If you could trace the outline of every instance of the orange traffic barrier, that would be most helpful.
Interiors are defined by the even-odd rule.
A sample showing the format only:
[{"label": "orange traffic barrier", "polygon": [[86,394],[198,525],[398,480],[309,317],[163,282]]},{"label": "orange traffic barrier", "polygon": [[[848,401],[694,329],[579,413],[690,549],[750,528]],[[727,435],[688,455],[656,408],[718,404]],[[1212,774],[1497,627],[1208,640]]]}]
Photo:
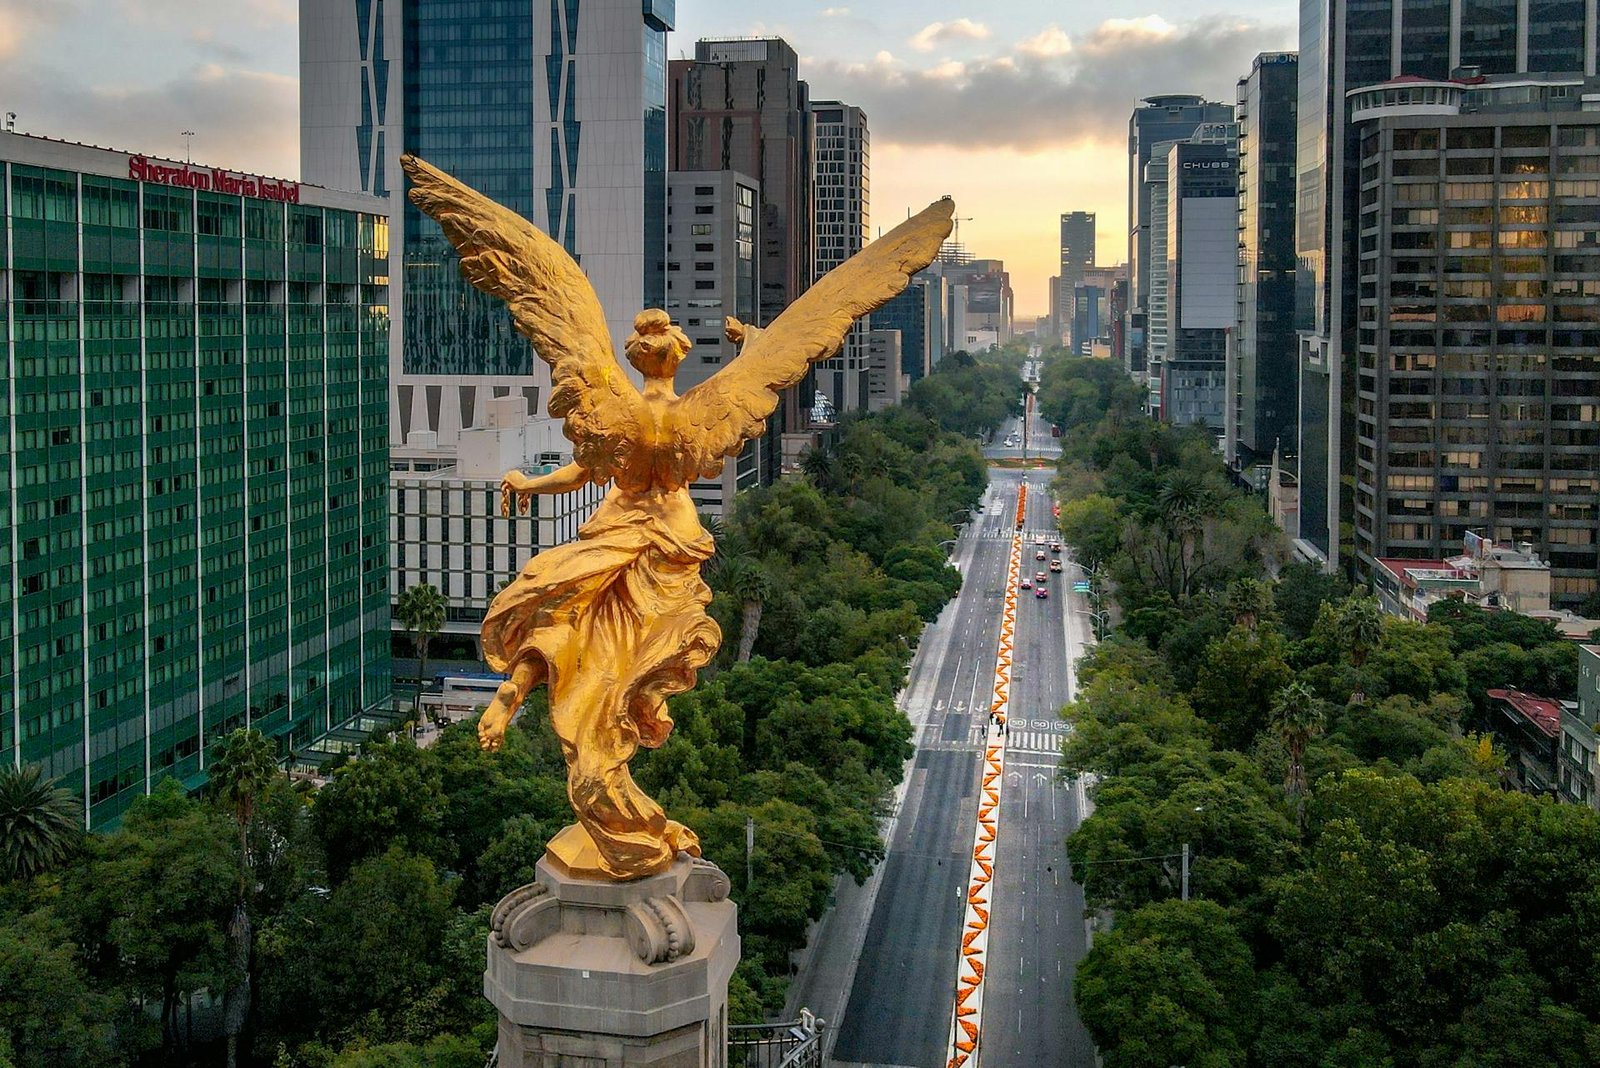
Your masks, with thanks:
[{"label": "orange traffic barrier", "polygon": [[[1023,548],[1021,534],[1013,538],[1008,566],[990,710],[991,717],[990,736],[985,749],[965,910],[965,919],[950,1033],[947,1068],[963,1068],[973,1062],[981,1040],[983,984],[992,903],[989,894],[993,884],[996,862],[993,852],[997,841],[1001,796],[1004,780],[1005,735],[1003,729],[1009,707],[1009,689],[1013,660],[1018,586]],[[1026,485],[1020,487],[1015,525],[1020,533],[1025,521]]]}]

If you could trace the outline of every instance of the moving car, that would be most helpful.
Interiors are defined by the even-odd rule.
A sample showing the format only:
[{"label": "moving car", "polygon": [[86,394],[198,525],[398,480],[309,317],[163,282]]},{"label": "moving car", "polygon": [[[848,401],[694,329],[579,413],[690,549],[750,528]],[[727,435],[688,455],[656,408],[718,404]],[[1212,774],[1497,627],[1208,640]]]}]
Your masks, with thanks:
[{"label": "moving car", "polygon": [[1059,573],[1063,571],[1063,565],[1061,561],[1056,559],[1050,560],[1049,570],[1055,573]]},{"label": "moving car", "polygon": [[1062,552],[1063,548],[1062,544],[1058,542],[1055,542],[1050,545],[1050,552],[1054,554],[1059,554]]},{"label": "moving car", "polygon": [[1046,572],[1042,571],[1036,573],[1034,581],[1041,584],[1046,582],[1047,578]]},{"label": "moving car", "polygon": [[1032,584],[1027,578],[1023,578],[1020,583],[1020,588],[1024,590],[1028,590],[1032,588]]},{"label": "moving car", "polygon": [[1036,598],[1044,599],[1048,597],[1048,591],[1046,587],[1041,586],[1036,589],[1035,594]]},{"label": "moving car", "polygon": [[1035,553],[1035,560],[1042,561],[1046,559],[1046,553],[1042,550]]}]

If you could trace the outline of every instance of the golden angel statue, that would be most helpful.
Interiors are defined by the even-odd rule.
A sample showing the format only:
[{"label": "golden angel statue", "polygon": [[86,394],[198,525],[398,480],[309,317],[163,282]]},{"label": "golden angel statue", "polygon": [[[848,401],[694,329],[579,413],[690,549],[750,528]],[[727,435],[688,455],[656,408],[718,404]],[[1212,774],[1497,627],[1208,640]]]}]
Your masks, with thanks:
[{"label": "golden angel statue", "polygon": [[851,323],[903,291],[912,275],[932,262],[951,227],[953,203],[947,198],[909,219],[823,278],[762,331],[728,318],[727,336],[741,345],[739,355],[714,376],[678,397],[672,380],[692,341],[659,309],[640,313],[624,349],[643,381],[642,391],[618,366],[597,295],[573,258],[531,223],[414,156],[404,156],[411,201],[439,223],[461,257],[461,271],[472,285],[506,302],[517,327],[551,369],[550,415],[564,419],[564,433],[573,443],[573,463],[537,478],[509,471],[502,482],[502,508],[526,510],[533,494],[569,492],[589,483],[612,486],[575,541],[538,553],[493,601],[481,629],[485,660],[508,676],[479,723],[480,744],[494,750],[533,686],[548,683],[551,720],[568,765],[568,795],[578,819],[549,842],[548,854],[572,875],[618,882],[662,872],[683,852],[700,855],[696,835],[666,815],[632,780],[627,764],[639,746],[659,747],[672,730],[665,699],[690,688],[721,642],[720,628],[704,611],[712,598],[700,568],[713,554],[713,538],[702,528],[687,487],[695,479],[716,477],[747,440],[761,433],[783,390],[800,382],[810,365],[836,354]]}]

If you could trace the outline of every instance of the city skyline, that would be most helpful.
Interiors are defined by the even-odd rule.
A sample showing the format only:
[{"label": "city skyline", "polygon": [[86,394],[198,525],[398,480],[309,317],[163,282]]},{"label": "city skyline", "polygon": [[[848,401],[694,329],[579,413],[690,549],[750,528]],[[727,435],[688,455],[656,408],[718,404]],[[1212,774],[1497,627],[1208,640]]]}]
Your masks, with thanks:
[{"label": "city skyline", "polygon": [[[1057,270],[1057,219],[1062,210],[1094,210],[1109,266],[1125,229],[1125,145],[1127,116],[1141,95],[1185,91],[1227,101],[1256,52],[1295,47],[1295,7],[1284,0],[1245,5],[1206,1],[1184,6],[1111,0],[1088,13],[1043,13],[1018,0],[986,5],[881,0],[871,5],[809,1],[773,14],[723,0],[680,0],[668,58],[692,54],[694,40],[705,36],[777,35],[801,55],[801,72],[820,97],[846,100],[865,109],[874,134],[874,232],[946,192],[956,197],[966,217],[962,237],[976,255],[1005,260],[1016,286],[1018,322],[1049,312],[1048,279]],[[17,130],[122,149],[136,149],[283,177],[299,177],[297,2],[293,0],[227,0],[198,11],[174,0],[123,0],[108,9],[72,0],[41,9],[22,0],[0,0],[0,110],[18,113]]]}]

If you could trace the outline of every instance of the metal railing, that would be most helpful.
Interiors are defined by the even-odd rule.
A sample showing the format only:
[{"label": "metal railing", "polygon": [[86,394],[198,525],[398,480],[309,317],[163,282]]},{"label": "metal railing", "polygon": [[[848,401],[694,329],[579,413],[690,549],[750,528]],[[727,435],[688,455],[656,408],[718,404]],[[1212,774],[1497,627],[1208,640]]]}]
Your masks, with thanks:
[{"label": "metal railing", "polygon": [[802,1009],[800,1019],[792,1022],[745,1025],[731,1025],[728,1029],[728,1063],[731,1068],[821,1068],[823,1061],[823,1036],[827,1023],[806,1009]]}]

